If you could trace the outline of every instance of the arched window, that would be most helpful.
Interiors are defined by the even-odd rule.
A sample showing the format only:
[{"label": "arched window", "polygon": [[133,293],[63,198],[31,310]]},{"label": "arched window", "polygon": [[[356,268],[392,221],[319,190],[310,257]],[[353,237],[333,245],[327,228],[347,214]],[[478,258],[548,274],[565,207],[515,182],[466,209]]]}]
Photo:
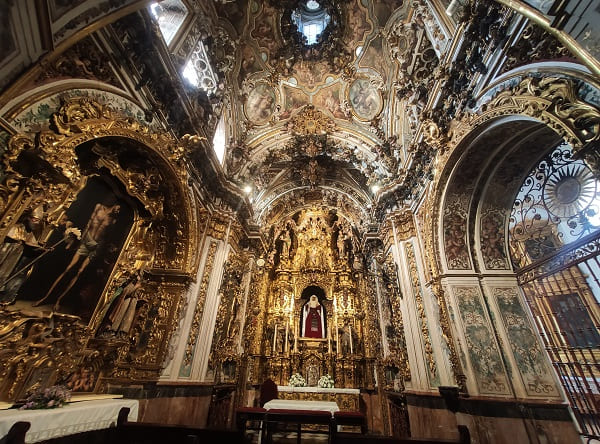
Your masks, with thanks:
[{"label": "arched window", "polygon": [[200,40],[192,53],[182,72],[183,77],[193,86],[205,90],[209,95],[215,92],[217,87],[217,79],[208,58],[204,44]]},{"label": "arched window", "polygon": [[188,13],[187,7],[185,5],[182,0],[162,0],[164,1],[152,3],[149,7],[151,13],[157,22],[158,24],[166,44],[169,45],[177,33],[184,21]]}]

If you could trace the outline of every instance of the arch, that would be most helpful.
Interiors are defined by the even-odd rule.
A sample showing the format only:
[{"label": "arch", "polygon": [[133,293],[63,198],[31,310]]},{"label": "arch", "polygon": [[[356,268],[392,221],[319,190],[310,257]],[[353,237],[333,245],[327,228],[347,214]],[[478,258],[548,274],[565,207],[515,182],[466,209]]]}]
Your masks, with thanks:
[{"label": "arch", "polygon": [[[482,105],[478,114],[467,115],[449,131],[449,149],[437,163],[445,165],[438,174],[432,208],[437,208],[433,229],[440,270],[460,270],[511,269],[507,262],[505,229],[506,223],[498,219],[499,203],[493,203],[493,193],[502,192],[503,197],[516,195],[515,189],[507,193],[508,177],[500,178],[502,168],[512,164],[511,170],[525,175],[536,160],[542,156],[543,146],[548,150],[561,139],[572,145],[575,152],[585,153],[588,148],[600,142],[600,110],[577,97],[574,80],[549,76],[541,78],[525,77],[515,86],[499,93],[487,104]],[[499,237],[504,240],[504,245],[498,246],[501,254],[494,260],[480,256],[477,265],[472,257],[473,246],[480,246],[483,239],[491,240]],[[529,143],[529,149],[523,149],[533,138],[534,133],[539,139],[536,143]],[[485,171],[477,170],[481,164],[487,165]],[[519,182],[513,177],[512,186],[518,186]],[[512,201],[503,206],[511,205]]]},{"label": "arch", "polygon": [[[431,265],[440,280],[443,301],[455,315],[451,320],[455,345],[462,353],[469,392],[488,395],[541,398],[560,398],[560,392],[529,313],[508,252],[508,221],[513,202],[523,181],[535,163],[564,140],[583,156],[588,146],[600,140],[600,111],[577,97],[574,80],[554,77],[525,77],[516,86],[498,93],[487,104],[481,105],[477,114],[468,115],[454,125],[449,132],[448,151],[438,158],[438,170],[430,203],[432,236],[430,246],[435,253]],[[485,352],[484,360],[495,364],[486,367],[473,350],[482,337],[487,338],[480,345]],[[507,377],[511,368],[521,376],[517,379]],[[514,328],[514,319],[519,321],[521,331]]]},{"label": "arch", "polygon": [[471,132],[486,123],[499,117],[514,116],[528,117],[544,123],[555,131],[577,151],[589,144],[600,142],[600,110],[584,101],[578,97],[573,79],[555,77],[550,75],[545,77],[525,77],[516,85],[503,91],[498,91],[491,101],[482,105],[478,113],[474,114],[468,114],[450,130],[450,147],[456,147]]},{"label": "arch", "polygon": [[[528,173],[529,167],[560,140],[560,136],[547,126],[532,119],[515,117],[498,118],[487,124],[473,137],[469,137],[465,148],[461,147],[451,161],[453,166],[445,173],[448,178],[444,188],[444,197],[441,207],[438,234],[442,270],[482,271],[487,270],[510,270],[505,240],[505,228],[512,203],[520,185],[520,179]],[[495,241],[494,251],[484,248],[484,254],[480,250],[485,241]],[[496,239],[502,239],[502,245],[498,244]]]},{"label": "arch", "polygon": [[[124,184],[128,192],[143,203],[156,221],[165,221],[170,219],[177,226],[173,227],[180,237],[188,239],[193,236],[191,199],[188,194],[187,181],[187,173],[183,160],[184,148],[180,146],[168,135],[151,133],[149,129],[130,119],[122,116],[109,107],[87,98],[76,98],[63,104],[51,118],[53,129],[39,132],[34,139],[24,134],[17,134],[10,139],[7,154],[7,172],[9,180],[19,180],[21,174],[13,168],[21,152],[33,148],[40,151],[42,159],[52,165],[57,165],[58,172],[68,179],[68,183],[63,185],[63,193],[68,189],[77,188],[82,179],[82,175],[76,152],[76,148],[93,141],[124,139],[146,151],[152,158],[167,183],[169,196],[162,200],[152,196],[154,184],[146,177],[135,172],[122,171],[115,154],[106,149],[101,153],[102,165]],[[191,250],[192,242],[186,243],[176,239],[171,239],[183,249],[177,255],[176,261],[169,264],[164,263],[159,268],[174,268],[190,274],[193,257]],[[177,215],[164,212],[165,199],[184,210]],[[0,211],[8,210],[9,202],[0,202]]]}]

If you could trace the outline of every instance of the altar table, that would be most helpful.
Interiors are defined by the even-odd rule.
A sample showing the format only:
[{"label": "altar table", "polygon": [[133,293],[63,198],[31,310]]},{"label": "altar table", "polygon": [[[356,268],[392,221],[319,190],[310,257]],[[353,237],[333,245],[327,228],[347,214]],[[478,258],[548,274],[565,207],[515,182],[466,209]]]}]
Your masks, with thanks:
[{"label": "altar table", "polygon": [[335,403],[339,406],[341,410],[348,411],[355,411],[359,410],[360,390],[349,388],[334,388],[304,387],[278,386],[278,398],[288,400],[330,401]]},{"label": "altar table", "polygon": [[116,424],[119,411],[124,407],[130,408],[128,421],[137,421],[139,405],[138,400],[126,399],[104,399],[90,401],[74,402],[60,408],[35,410],[24,410],[12,409],[0,411],[0,439],[6,435],[14,423],[21,421],[31,422],[31,426],[25,437],[25,443],[32,443],[68,435],[107,428]]},{"label": "altar table", "polygon": [[275,409],[298,410],[325,411],[329,411],[331,415],[340,410],[338,405],[335,402],[325,401],[290,400],[282,399],[274,399],[264,404],[264,408],[267,410]]}]

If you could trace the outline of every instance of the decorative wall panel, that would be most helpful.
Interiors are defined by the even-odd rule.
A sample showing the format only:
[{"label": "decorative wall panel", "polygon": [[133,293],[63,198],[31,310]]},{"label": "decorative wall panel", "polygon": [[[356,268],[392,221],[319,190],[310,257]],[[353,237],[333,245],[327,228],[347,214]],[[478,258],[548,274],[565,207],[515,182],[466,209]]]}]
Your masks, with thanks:
[{"label": "decorative wall panel", "polygon": [[452,288],[457,302],[460,317],[462,322],[468,355],[477,384],[480,393],[492,395],[508,395],[510,392],[499,349],[494,338],[493,328],[486,314],[482,297],[478,287],[470,286],[457,286]]},{"label": "decorative wall panel", "polygon": [[508,337],[510,348],[516,361],[528,395],[533,397],[542,396],[558,396],[557,390],[545,354],[520,300],[517,288],[511,287],[496,287],[491,291],[498,306],[499,314]]}]

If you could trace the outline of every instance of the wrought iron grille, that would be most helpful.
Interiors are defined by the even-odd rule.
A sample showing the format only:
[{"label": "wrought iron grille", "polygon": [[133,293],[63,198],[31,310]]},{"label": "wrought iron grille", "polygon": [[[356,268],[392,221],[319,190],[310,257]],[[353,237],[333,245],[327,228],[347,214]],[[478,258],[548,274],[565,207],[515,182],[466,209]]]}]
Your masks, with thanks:
[{"label": "wrought iron grille", "polygon": [[513,263],[517,271],[517,276],[533,315],[546,349],[564,389],[584,437],[600,439],[600,307],[598,301],[600,297],[600,227],[598,210],[600,202],[600,188],[590,169],[582,161],[573,159],[570,147],[564,143],[539,162],[525,180],[514,204],[509,225],[509,240]]}]

